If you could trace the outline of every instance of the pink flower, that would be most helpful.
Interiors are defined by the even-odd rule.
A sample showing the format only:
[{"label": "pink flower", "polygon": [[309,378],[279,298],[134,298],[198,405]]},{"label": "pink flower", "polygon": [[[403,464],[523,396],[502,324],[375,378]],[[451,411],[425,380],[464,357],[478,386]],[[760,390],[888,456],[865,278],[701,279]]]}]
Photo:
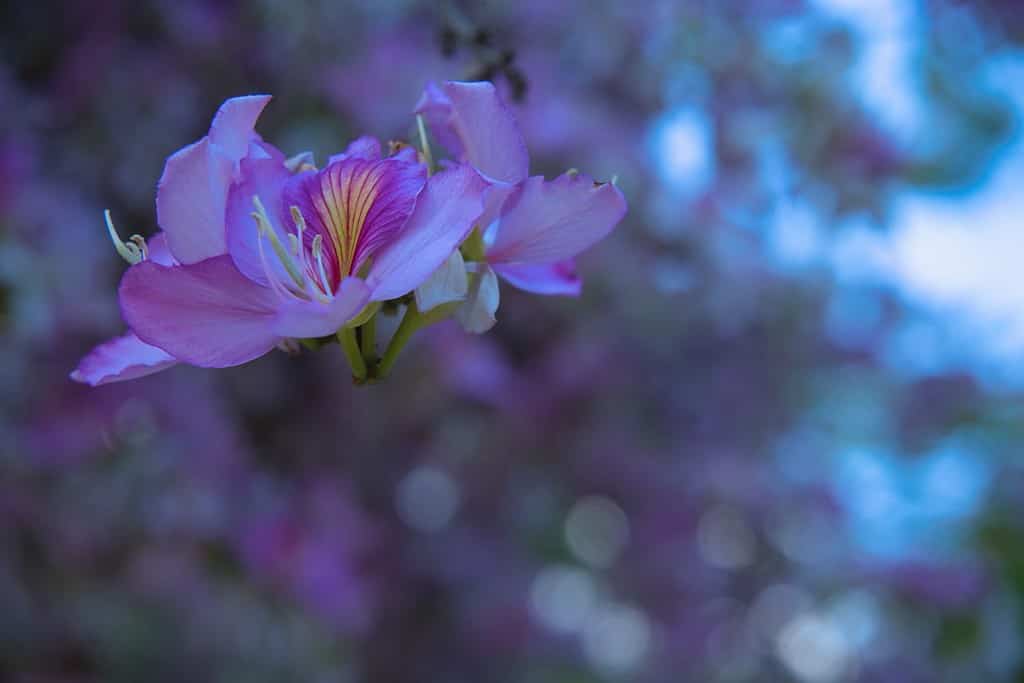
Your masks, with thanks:
[{"label": "pink flower", "polygon": [[473,165],[490,183],[479,225],[484,229],[485,263],[477,267],[478,276],[458,317],[470,331],[484,331],[492,325],[499,300],[495,273],[517,288],[540,294],[579,295],[582,283],[576,272],[573,258],[609,234],[626,214],[627,206],[623,195],[613,183],[596,183],[584,174],[568,172],[550,182],[539,176],[528,177],[529,159],[524,140],[512,115],[490,82],[447,82],[439,86],[428,86],[415,110],[423,116],[437,140],[461,162]]},{"label": "pink flower", "polygon": [[458,164],[430,177],[411,149],[384,159],[378,141],[362,137],[318,171],[305,156],[290,160],[252,130],[270,96],[249,96],[226,100],[216,115],[207,136],[169,157],[158,187],[157,214],[161,232],[147,244],[139,238],[124,244],[109,227],[118,250],[132,263],[118,288],[122,315],[131,332],[98,347],[83,360],[71,378],[94,385],[143,376],[181,362],[204,367],[223,367],[241,364],[262,356],[286,339],[328,336],[372,309],[371,304],[403,296],[418,287],[464,241],[482,211],[486,182],[470,167]]}]

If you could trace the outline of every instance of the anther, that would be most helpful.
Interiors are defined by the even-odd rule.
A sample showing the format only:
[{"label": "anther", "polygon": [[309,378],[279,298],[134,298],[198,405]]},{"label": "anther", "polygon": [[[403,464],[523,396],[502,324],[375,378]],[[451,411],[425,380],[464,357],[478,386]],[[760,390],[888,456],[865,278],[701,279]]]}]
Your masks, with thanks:
[{"label": "anther", "polygon": [[294,238],[294,242],[293,247],[298,258],[299,262],[299,268],[304,274],[306,271],[306,256],[304,248],[304,233],[307,228],[305,220],[300,210],[297,206],[293,205],[290,208],[291,217],[296,228],[296,236],[289,236]]},{"label": "anther", "polygon": [[144,238],[138,235],[132,235],[127,243],[121,240],[112,222],[111,214],[109,210],[104,210],[104,216],[109,235],[118,254],[131,265],[135,265],[145,259],[148,255],[148,251]]},{"label": "anther", "polygon": [[323,239],[322,235],[318,234],[313,238],[312,247],[313,258],[316,265],[318,274],[320,279],[319,283],[322,289],[327,296],[333,298],[333,294],[327,276],[323,261]]},{"label": "anther", "polygon": [[313,153],[307,151],[295,155],[285,160],[284,165],[294,174],[311,170],[314,171],[316,170]]}]

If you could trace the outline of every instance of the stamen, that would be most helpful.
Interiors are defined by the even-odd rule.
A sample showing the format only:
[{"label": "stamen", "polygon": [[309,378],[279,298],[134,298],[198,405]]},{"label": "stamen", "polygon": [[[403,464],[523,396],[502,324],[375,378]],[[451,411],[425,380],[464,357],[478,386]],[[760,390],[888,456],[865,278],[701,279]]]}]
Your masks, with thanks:
[{"label": "stamen", "polygon": [[317,234],[313,239],[312,250],[314,261],[317,267],[318,273],[320,280],[319,284],[323,292],[331,299],[333,299],[333,295],[326,272],[323,261],[323,238],[321,234]]},{"label": "stamen", "polygon": [[276,346],[280,350],[291,356],[298,356],[301,352],[301,347],[299,342],[294,339],[286,338],[279,341]]},{"label": "stamen", "polygon": [[273,291],[283,300],[287,298],[287,291],[279,281],[276,274],[272,271],[266,258],[265,252],[262,241],[262,231],[258,231],[257,240],[258,251],[264,274]]},{"label": "stamen", "polygon": [[428,174],[432,173],[433,169],[433,163],[431,150],[427,136],[423,116],[417,113],[416,119],[422,154],[428,170]]},{"label": "stamen", "polygon": [[315,171],[316,167],[314,161],[314,157],[312,152],[307,151],[295,155],[285,160],[285,167],[294,174],[311,170]]},{"label": "stamen", "polygon": [[289,236],[294,238],[294,248],[299,260],[299,266],[300,272],[305,273],[306,269],[304,242],[304,233],[307,228],[305,220],[301,212],[297,206],[291,205],[290,211],[293,221],[296,227],[296,236]]},{"label": "stamen", "polygon": [[135,234],[130,237],[129,240],[134,243],[141,252],[143,259],[148,258],[148,247],[144,239],[141,235]]},{"label": "stamen", "polygon": [[144,238],[138,235],[134,235],[130,238],[128,243],[121,240],[112,222],[111,214],[109,210],[104,210],[104,216],[109,235],[118,254],[131,265],[135,265],[143,260],[148,256],[148,252]]},{"label": "stamen", "polygon": [[256,221],[259,232],[268,238],[275,253],[289,275],[299,289],[305,291],[306,282],[304,277],[291,256],[281,242],[270,222],[264,206],[258,196],[253,196],[253,203],[256,209],[251,215]]}]

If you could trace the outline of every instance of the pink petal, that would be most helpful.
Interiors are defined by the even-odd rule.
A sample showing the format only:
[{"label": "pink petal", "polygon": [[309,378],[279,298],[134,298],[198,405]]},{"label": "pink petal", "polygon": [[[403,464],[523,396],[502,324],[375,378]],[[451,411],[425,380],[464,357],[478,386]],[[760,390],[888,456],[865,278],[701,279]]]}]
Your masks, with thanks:
[{"label": "pink petal", "polygon": [[459,135],[452,124],[452,102],[446,93],[436,84],[432,82],[427,84],[421,97],[415,108],[415,113],[422,115],[428,128],[434,139],[442,145],[454,158],[464,158],[465,148]]},{"label": "pink petal", "polygon": [[119,293],[123,318],[142,341],[162,349],[181,361],[204,367],[223,367],[237,365],[259,357],[274,347],[279,338],[274,328],[279,299],[270,289],[257,284],[242,275],[228,256],[223,255],[191,265],[171,267],[162,266],[151,261],[144,261],[128,269],[121,282]]},{"label": "pink petal", "polygon": [[148,254],[146,258],[156,263],[167,266],[176,265],[176,262],[170,252],[167,242],[166,234],[163,232],[159,232],[146,241]]},{"label": "pink petal", "polygon": [[[260,284],[268,285],[263,264],[259,252],[257,223],[251,214],[254,210],[253,197],[258,195],[282,244],[288,244],[289,240],[283,226],[292,224],[290,218],[286,224],[283,219],[287,214],[281,200],[283,187],[293,176],[280,160],[272,159],[262,159],[254,160],[250,158],[240,161],[240,181],[232,185],[228,195],[225,215],[227,250],[238,269],[248,278]],[[290,277],[282,264],[270,249],[269,243],[265,240],[263,246],[267,264],[277,276],[278,281],[289,282]]]},{"label": "pink petal", "polygon": [[466,238],[483,209],[482,196],[488,184],[469,166],[456,166],[432,176],[419,196],[414,211],[398,236],[377,253],[366,281],[373,293],[371,298],[376,301],[397,298],[415,289],[442,265],[456,247]]},{"label": "pink petal", "polygon": [[582,288],[582,280],[577,274],[573,259],[569,259],[548,264],[521,263],[511,264],[497,264],[493,268],[503,279],[517,288],[537,294],[579,296]]},{"label": "pink petal", "polygon": [[[500,216],[506,201],[515,193],[519,186],[515,184],[498,181],[491,181],[484,194],[484,209],[476,224],[486,231],[494,226],[496,221]],[[485,237],[490,237],[485,231]]]},{"label": "pink petal", "polygon": [[209,133],[210,141],[217,145],[227,158],[233,161],[238,161],[247,155],[250,143],[254,137],[254,126],[261,113],[272,97],[268,95],[252,95],[227,99],[220,107],[213,120]]},{"label": "pink petal", "polygon": [[284,153],[271,144],[258,139],[259,135],[253,132],[254,140],[249,143],[248,151],[244,158],[255,159],[275,159],[283,163],[288,159]]},{"label": "pink petal", "polygon": [[82,359],[70,376],[75,381],[95,386],[138,378],[155,373],[175,365],[179,361],[161,349],[142,342],[137,336],[130,332],[123,336],[112,339],[98,346]]},{"label": "pink petal", "polygon": [[597,185],[588,176],[564,174],[552,182],[546,182],[540,177],[530,177],[505,203],[495,242],[488,249],[488,259],[492,264],[507,263],[550,263],[574,257],[606,236],[626,214],[626,202],[619,189],[609,183]]},{"label": "pink petal", "polygon": [[331,156],[328,161],[328,165],[347,158],[358,158],[373,161],[380,160],[382,156],[380,143],[376,138],[369,136],[363,136],[350,143],[345,152]]},{"label": "pink petal", "polygon": [[157,190],[157,221],[166,234],[171,253],[182,264],[194,263],[226,252],[224,221],[226,195],[231,176],[232,161],[213,148],[207,136],[199,141],[180,150],[167,159]]},{"label": "pink petal", "polygon": [[280,337],[313,338],[333,334],[361,311],[369,300],[370,290],[362,279],[354,277],[349,277],[342,281],[334,299],[329,303],[321,303],[317,301],[302,301],[296,300],[283,303],[278,313],[274,328]]},{"label": "pink petal", "polygon": [[[344,277],[358,272],[365,259],[372,256],[398,236],[413,212],[427,176],[427,169],[423,164],[406,162],[393,158],[374,161],[355,157],[346,157],[330,164],[318,173],[297,176],[295,182],[288,184],[283,193],[284,205],[296,205],[304,216],[309,229],[306,238],[310,243],[318,233],[322,236],[325,249],[325,270],[330,277],[332,287],[336,287]],[[346,254],[344,262],[339,263],[338,255]]]},{"label": "pink petal", "polygon": [[421,163],[420,155],[416,147],[410,146],[403,146],[398,150],[389,158],[399,160],[408,163]]},{"label": "pink petal", "polygon": [[447,82],[440,89],[432,84],[427,88],[417,106],[416,112],[423,114],[434,136],[461,161],[471,164],[491,179],[514,183],[520,182],[528,176],[529,157],[522,135],[511,112],[506,106],[490,82]]}]

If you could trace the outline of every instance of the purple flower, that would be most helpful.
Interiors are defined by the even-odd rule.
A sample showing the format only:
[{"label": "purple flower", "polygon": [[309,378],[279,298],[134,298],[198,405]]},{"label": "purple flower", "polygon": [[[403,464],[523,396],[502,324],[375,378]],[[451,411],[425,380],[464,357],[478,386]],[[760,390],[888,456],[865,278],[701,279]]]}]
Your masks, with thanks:
[{"label": "purple flower", "polygon": [[287,339],[326,336],[375,312],[374,303],[400,297],[418,287],[465,239],[482,211],[486,183],[470,166],[456,165],[430,177],[411,148],[385,159],[376,140],[362,137],[318,171],[307,154],[290,159],[252,130],[270,96],[249,96],[226,100],[216,115],[207,136],[169,157],[158,187],[157,212],[161,232],[147,244],[139,236],[124,244],[107,221],[118,252],[132,263],[118,288],[122,315],[132,332],[98,347],[84,359],[71,378],[94,385],[142,376],[182,362],[204,367],[231,367],[260,357]]},{"label": "purple flower", "polygon": [[[78,366],[70,375],[73,380],[95,386],[113,382],[134,379],[153,374],[177,364],[177,359],[161,349],[146,343],[130,331],[125,335],[114,338],[96,347],[80,361]],[[152,262],[170,266],[176,264],[167,247],[166,233],[159,233],[146,243],[146,258]],[[140,241],[123,244],[115,241],[119,252],[130,260],[142,257]]]},{"label": "purple flower", "polygon": [[471,164],[491,182],[485,198],[485,213],[480,217],[485,251],[474,286],[457,316],[470,331],[484,331],[492,325],[499,298],[494,272],[517,288],[540,294],[579,295],[582,283],[576,272],[573,258],[609,234],[624,216],[627,208],[623,195],[613,183],[595,183],[590,177],[572,170],[549,182],[540,176],[528,177],[529,159],[523,138],[514,118],[490,82],[451,82],[428,86],[415,111],[423,116],[437,140],[461,162]]}]

